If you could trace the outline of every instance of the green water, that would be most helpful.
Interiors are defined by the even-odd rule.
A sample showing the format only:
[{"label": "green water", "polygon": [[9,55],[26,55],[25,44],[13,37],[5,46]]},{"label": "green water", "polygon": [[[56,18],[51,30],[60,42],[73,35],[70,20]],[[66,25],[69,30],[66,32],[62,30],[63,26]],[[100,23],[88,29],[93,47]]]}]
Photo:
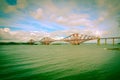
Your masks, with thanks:
[{"label": "green water", "polygon": [[83,44],[81,45],[76,45],[78,46],[72,45],[47,45],[49,46],[41,45],[0,45],[0,80],[120,80],[120,50],[106,50],[103,48],[108,48],[119,47],[120,49],[120,45],[114,45],[116,46],[108,45],[102,45],[98,46],[94,44]]}]

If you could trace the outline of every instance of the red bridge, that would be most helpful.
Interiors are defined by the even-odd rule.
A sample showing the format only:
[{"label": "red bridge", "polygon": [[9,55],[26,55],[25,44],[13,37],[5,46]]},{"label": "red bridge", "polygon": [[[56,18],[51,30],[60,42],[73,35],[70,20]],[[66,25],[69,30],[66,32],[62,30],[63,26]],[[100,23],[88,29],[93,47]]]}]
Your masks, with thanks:
[{"label": "red bridge", "polygon": [[40,41],[41,43],[45,45],[49,45],[51,42],[60,41],[68,42],[74,45],[79,45],[79,44],[84,42],[87,41],[91,40],[98,39],[98,37],[85,35],[76,33],[75,33],[71,35],[59,40],[55,40],[51,38],[47,37],[42,38]]},{"label": "red bridge", "polygon": [[[120,39],[120,37],[114,37],[102,38],[94,36],[85,35],[76,33],[72,34],[71,35],[66,37],[62,39],[56,40],[49,37],[45,37],[40,40],[41,43],[45,45],[49,45],[51,43],[56,41],[60,41],[69,42],[69,43],[74,45],[78,45],[84,42],[92,40],[97,40],[97,44],[100,45],[100,40],[103,39],[105,40],[105,44],[107,44],[107,40],[109,39],[113,40],[112,41],[113,46],[115,43],[115,39]],[[30,44],[34,44],[36,42],[32,39],[30,39],[29,42]]]}]

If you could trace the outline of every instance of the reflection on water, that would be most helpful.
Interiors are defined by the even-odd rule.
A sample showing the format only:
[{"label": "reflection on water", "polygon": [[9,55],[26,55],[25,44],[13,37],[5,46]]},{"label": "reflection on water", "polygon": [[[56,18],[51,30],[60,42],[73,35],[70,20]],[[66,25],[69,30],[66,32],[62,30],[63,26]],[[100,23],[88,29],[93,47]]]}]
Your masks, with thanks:
[{"label": "reflection on water", "polygon": [[98,46],[93,44],[83,44],[81,45],[76,46],[72,45],[47,45],[49,46],[41,45],[0,45],[0,80],[27,80],[25,79],[32,80],[91,80],[119,80],[120,72],[120,51],[114,50],[106,50],[103,48],[107,48],[120,47],[120,46],[116,45],[117,46],[107,45],[102,45]]}]

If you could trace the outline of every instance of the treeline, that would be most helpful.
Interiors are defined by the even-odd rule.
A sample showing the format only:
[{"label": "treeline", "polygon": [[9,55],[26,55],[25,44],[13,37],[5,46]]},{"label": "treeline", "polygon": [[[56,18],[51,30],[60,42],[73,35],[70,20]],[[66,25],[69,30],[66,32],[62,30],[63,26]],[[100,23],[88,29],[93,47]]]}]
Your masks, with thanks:
[{"label": "treeline", "polygon": [[[35,43],[23,42],[0,42],[0,45],[45,45],[40,43]],[[52,43],[54,44],[49,44],[52,45],[65,45],[67,43]]]},{"label": "treeline", "polygon": [[0,45],[30,45],[30,43],[26,42],[0,42]]}]

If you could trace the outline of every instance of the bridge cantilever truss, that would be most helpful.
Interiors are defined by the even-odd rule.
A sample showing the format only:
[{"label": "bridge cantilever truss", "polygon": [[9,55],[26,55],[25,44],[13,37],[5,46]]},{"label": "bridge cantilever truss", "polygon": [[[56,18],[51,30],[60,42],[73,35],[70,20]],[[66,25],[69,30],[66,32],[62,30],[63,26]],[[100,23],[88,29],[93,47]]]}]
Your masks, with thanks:
[{"label": "bridge cantilever truss", "polygon": [[[52,42],[59,41],[63,41],[68,42],[74,45],[79,45],[79,44],[84,42],[87,41],[91,40],[98,39],[98,37],[86,35],[82,34],[75,33],[73,34],[72,34],[62,39],[58,40],[53,39],[49,37],[45,37],[40,40],[41,43],[45,45],[48,45]],[[33,41],[32,39],[31,41]]]},{"label": "bridge cantilever truss", "polygon": [[67,37],[66,36],[63,40],[62,38],[63,41],[69,42],[74,45],[79,45],[79,44],[84,42],[87,41],[91,40],[98,39],[98,37],[86,35],[75,33],[71,35]]},{"label": "bridge cantilever truss", "polygon": [[55,41],[55,40],[49,37],[45,37],[40,40],[40,41],[42,44],[49,45],[50,43]]}]

